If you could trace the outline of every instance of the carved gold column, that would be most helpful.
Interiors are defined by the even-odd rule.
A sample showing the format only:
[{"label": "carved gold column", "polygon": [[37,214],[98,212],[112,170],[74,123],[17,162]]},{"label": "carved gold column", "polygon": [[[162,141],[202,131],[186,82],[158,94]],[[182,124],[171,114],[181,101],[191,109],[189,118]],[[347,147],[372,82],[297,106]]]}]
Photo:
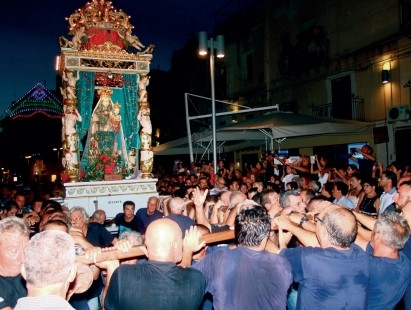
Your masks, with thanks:
[{"label": "carved gold column", "polygon": [[150,116],[150,107],[149,103],[147,99],[147,94],[146,87],[149,83],[149,76],[144,75],[140,77],[139,86],[139,108],[138,119],[140,123],[141,127],[140,136],[141,145],[140,152],[140,169],[142,173],[142,178],[151,178],[151,173],[153,169],[153,153],[151,145],[152,139],[152,128]]},{"label": "carved gold column", "polygon": [[62,146],[63,152],[62,159],[62,163],[64,170],[64,174],[68,176],[68,182],[79,182],[79,160],[78,137],[78,132],[66,132],[66,126],[68,126],[68,122],[72,122],[81,121],[81,116],[74,114],[78,113],[77,108],[77,99],[73,98],[70,99],[66,98],[63,101],[64,112],[65,112],[63,117],[62,140]]}]

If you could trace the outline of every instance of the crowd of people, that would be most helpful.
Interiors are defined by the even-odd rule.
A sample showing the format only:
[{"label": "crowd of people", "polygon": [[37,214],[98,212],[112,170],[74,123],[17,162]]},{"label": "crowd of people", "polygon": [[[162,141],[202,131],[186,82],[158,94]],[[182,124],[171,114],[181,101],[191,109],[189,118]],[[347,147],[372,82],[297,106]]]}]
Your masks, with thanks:
[{"label": "crowd of people", "polygon": [[[175,170],[169,173],[159,170],[157,186],[158,195],[148,198],[146,206],[137,206],[132,200],[123,202],[123,209],[114,219],[107,219],[104,210],[96,210],[91,216],[80,205],[69,210],[58,202],[63,189],[57,186],[50,195],[2,187],[2,210],[0,224],[0,308],[43,309],[51,305],[64,309],[248,309],[252,308],[265,309],[411,309],[411,248],[409,219],[411,222],[411,170],[405,165],[395,161],[384,168],[372,154],[372,147],[365,145],[355,151],[363,155],[355,165],[334,165],[324,156],[302,156],[295,163],[270,153],[245,172],[219,160],[218,171],[214,173],[211,162],[187,167],[176,161]],[[234,234],[206,243],[203,236],[224,232]],[[141,254],[133,256],[121,255],[136,247],[141,248]],[[78,256],[89,258],[93,262],[85,266],[78,262]],[[107,222],[117,225],[116,233],[108,232]],[[108,259],[98,259],[104,253],[118,253]]]}]

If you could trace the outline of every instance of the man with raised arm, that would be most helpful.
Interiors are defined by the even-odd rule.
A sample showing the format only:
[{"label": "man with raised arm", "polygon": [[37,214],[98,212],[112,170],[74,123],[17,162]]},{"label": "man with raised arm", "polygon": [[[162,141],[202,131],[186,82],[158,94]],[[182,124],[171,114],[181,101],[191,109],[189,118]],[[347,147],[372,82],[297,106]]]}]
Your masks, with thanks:
[{"label": "man with raised arm", "polygon": [[[410,233],[410,228],[407,221],[403,216],[396,212],[383,212],[375,222],[369,239],[364,233],[360,233],[357,237],[356,242],[369,254],[370,264],[370,280],[368,290],[368,309],[373,310],[377,310],[394,309],[397,303],[400,301],[411,282],[411,278],[409,276],[411,272],[411,262],[407,256],[401,250],[405,245],[409,239]],[[369,216],[359,213],[355,213],[359,221],[369,225],[371,221],[368,221]]]},{"label": "man with raised arm", "polygon": [[[369,279],[369,266],[367,254],[358,246],[353,244],[357,231],[357,224],[355,216],[347,208],[335,205],[331,205],[315,216],[316,225],[315,234],[302,229],[308,219],[298,221],[301,225],[297,226],[289,221],[287,217],[283,216],[274,219],[280,229],[280,244],[282,248],[280,255],[288,259],[291,265],[295,282],[300,283],[298,291],[297,309],[317,309],[320,304],[322,309],[365,309],[367,305],[367,291]],[[295,235],[303,244],[315,246],[288,248],[281,242],[283,230],[287,230]],[[317,241],[311,236],[316,236]],[[304,214],[299,217],[304,218]]]},{"label": "man with raised arm", "polygon": [[120,265],[113,274],[110,281],[106,297],[104,302],[105,310],[118,309],[173,309],[177,310],[184,309],[198,309],[203,297],[205,281],[203,275],[197,270],[190,268],[183,268],[175,265],[182,260],[182,248],[183,244],[182,233],[177,223],[169,219],[164,218],[156,220],[149,224],[145,236],[145,244],[147,251],[148,262],[143,264],[131,265]]},{"label": "man with raised arm", "polygon": [[206,278],[206,291],[213,295],[213,309],[286,309],[287,292],[292,280],[291,268],[288,262],[282,257],[265,251],[266,246],[271,226],[270,217],[266,209],[258,205],[253,205],[242,202],[234,210],[237,214],[235,221],[235,233],[238,244],[236,249],[223,248],[207,255],[192,267],[200,270]]}]

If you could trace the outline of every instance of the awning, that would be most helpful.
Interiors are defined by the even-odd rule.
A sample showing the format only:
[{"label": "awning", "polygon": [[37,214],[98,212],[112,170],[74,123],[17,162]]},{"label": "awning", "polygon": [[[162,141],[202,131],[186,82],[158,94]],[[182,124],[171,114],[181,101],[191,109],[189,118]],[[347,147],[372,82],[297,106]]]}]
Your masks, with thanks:
[{"label": "awning", "polygon": [[[234,151],[269,144],[273,140],[285,138],[332,135],[357,135],[372,134],[373,123],[338,119],[314,117],[287,112],[272,112],[262,116],[245,120],[233,125],[222,128],[217,131],[217,147],[224,147],[224,152]],[[189,154],[188,137],[179,139],[162,144],[153,148],[154,155],[172,155]],[[197,154],[202,152],[211,147],[212,139],[212,130],[192,134],[193,149]]]},{"label": "awning", "polygon": [[246,120],[237,124],[223,128],[222,131],[244,131],[266,129],[271,133],[271,138],[275,139],[295,137],[317,135],[350,134],[362,134],[372,132],[372,123],[338,119],[312,117],[310,116],[296,114],[289,112],[274,112],[252,119]]}]

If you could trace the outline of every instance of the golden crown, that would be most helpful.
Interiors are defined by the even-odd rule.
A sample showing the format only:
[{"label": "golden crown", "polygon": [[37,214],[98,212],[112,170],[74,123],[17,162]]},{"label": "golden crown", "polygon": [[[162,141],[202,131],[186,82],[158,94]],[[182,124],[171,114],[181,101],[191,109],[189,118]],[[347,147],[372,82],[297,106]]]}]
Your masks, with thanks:
[{"label": "golden crown", "polygon": [[104,87],[98,90],[98,96],[99,94],[100,98],[104,97],[108,97],[111,98],[111,96],[113,92],[112,90],[105,86]]},{"label": "golden crown", "polygon": [[129,22],[129,16],[122,10],[117,11],[112,5],[112,2],[103,0],[93,0],[84,6],[76,11],[67,18],[70,26],[70,34],[75,34],[76,30],[83,26],[87,28],[99,28],[116,30],[124,34],[126,30],[134,28]]},{"label": "golden crown", "polygon": [[116,109],[121,109],[121,106],[117,101],[114,105],[113,103],[113,108],[115,109],[118,108]]}]

